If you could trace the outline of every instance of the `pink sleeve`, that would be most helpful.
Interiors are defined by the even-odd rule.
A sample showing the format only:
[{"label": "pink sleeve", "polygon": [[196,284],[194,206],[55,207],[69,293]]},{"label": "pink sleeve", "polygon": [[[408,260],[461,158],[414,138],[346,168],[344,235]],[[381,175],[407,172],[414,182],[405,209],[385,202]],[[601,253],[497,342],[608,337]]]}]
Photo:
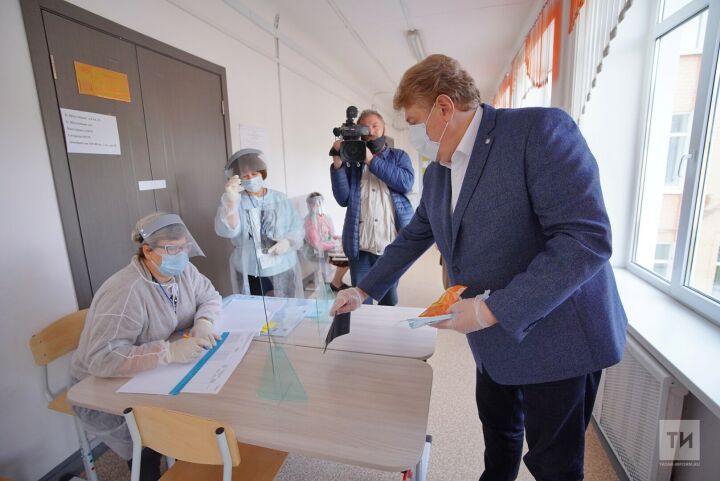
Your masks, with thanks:
[{"label": "pink sleeve", "polygon": [[318,231],[313,223],[311,217],[306,217],[304,228],[305,228],[306,239],[311,246],[316,249],[321,249],[321,244]]}]

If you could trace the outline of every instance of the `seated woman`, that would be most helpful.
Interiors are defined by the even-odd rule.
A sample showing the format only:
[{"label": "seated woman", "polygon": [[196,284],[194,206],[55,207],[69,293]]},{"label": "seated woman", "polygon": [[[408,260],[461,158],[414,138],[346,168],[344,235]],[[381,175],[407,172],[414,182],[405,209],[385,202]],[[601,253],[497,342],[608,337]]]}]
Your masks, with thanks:
[{"label": "seated woman", "polygon": [[[90,375],[101,377],[125,377],[169,363],[187,363],[198,359],[205,350],[215,344],[217,337],[213,332],[213,323],[219,318],[221,311],[221,297],[208,279],[189,262],[189,257],[203,254],[179,216],[174,214],[154,213],[138,221],[132,233],[132,238],[139,246],[138,253],[132,257],[130,264],[107,279],[96,293],[89,308],[79,345],[71,360],[71,376],[73,384]],[[88,432],[95,435],[120,456],[128,461],[132,455],[132,442],[123,417],[75,406],[76,413]],[[146,448],[143,452],[141,480],[149,481],[160,478],[159,464],[160,455]],[[167,341],[175,331],[189,329],[190,336]]]},{"label": "seated woman", "polygon": [[[343,283],[343,278],[348,270],[348,261],[335,260],[330,256],[331,252],[341,251],[342,247],[338,236],[335,235],[334,226],[331,218],[325,213],[324,198],[319,192],[313,192],[307,198],[308,213],[304,223],[306,246],[306,257],[313,261],[323,261],[323,268],[327,266],[326,262],[336,267],[333,279],[329,282],[333,292],[351,287]],[[323,275],[328,276],[328,272],[322,271]]]},{"label": "seated woman", "polygon": [[244,294],[261,295],[272,295],[280,297],[297,298],[304,297],[297,251],[303,246],[303,231],[301,221],[290,201],[284,193],[263,186],[267,176],[267,167],[261,151],[256,149],[242,149],[231,156],[225,168],[227,180],[215,221],[215,231],[219,236],[231,239],[234,249],[231,260],[236,272],[240,292]]}]

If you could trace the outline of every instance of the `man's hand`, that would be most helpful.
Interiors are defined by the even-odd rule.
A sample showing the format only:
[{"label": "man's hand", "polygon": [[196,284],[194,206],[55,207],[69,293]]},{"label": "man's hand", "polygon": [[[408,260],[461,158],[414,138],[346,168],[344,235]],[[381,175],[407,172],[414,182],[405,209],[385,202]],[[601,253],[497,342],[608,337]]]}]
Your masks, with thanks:
[{"label": "man's hand", "polygon": [[466,334],[489,327],[497,323],[497,320],[486,304],[483,295],[479,295],[474,298],[461,300],[450,307],[453,318],[431,325],[439,329],[451,329]]},{"label": "man's hand", "polygon": [[365,163],[369,166],[374,156],[368,147],[366,147],[366,152]]},{"label": "man's hand", "polygon": [[340,314],[353,311],[359,308],[368,296],[365,292],[358,288],[354,287],[355,288],[346,289],[339,291],[332,307],[330,311],[330,315]]},{"label": "man's hand", "polygon": [[[335,169],[339,169],[341,168],[343,164],[341,159],[339,155],[335,155],[337,156],[333,156],[333,161],[334,167]],[[342,144],[342,140],[336,140],[333,144],[332,148],[337,151],[339,152]]]}]

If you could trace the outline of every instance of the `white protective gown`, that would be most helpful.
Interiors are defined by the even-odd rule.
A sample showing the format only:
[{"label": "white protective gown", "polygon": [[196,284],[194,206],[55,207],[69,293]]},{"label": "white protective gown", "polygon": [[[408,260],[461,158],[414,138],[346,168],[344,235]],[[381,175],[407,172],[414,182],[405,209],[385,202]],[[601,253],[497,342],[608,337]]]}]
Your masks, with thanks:
[{"label": "white protective gown", "polygon": [[[190,329],[197,318],[206,318],[213,322],[220,318],[222,305],[221,297],[212,284],[193,264],[189,263],[183,273],[161,287],[153,280],[151,275],[138,256],[134,256],[130,264],[106,280],[95,295],[88,312],[78,348],[73,355],[70,369],[73,384],[90,375],[101,377],[127,377],[158,366],[171,334],[177,330]],[[98,437],[123,458],[128,459],[132,456],[132,442],[123,417],[84,408],[75,407],[75,411],[88,432]],[[171,300],[166,295],[177,297],[176,313]]]},{"label": "white protective gown", "polygon": [[[237,206],[239,217],[239,224],[232,229],[227,222],[228,211],[227,204],[223,198],[218,209],[215,220],[215,231],[219,236],[231,239],[235,248],[231,257],[232,264],[239,275],[239,291],[244,294],[250,294],[247,276],[264,277],[271,278],[276,297],[303,298],[302,279],[297,252],[303,245],[304,233],[303,224],[291,202],[284,193],[269,189],[263,197],[249,196],[246,191],[241,193]],[[286,253],[276,256],[264,255],[262,251],[270,247],[276,242],[285,239],[290,240],[291,247]]]}]

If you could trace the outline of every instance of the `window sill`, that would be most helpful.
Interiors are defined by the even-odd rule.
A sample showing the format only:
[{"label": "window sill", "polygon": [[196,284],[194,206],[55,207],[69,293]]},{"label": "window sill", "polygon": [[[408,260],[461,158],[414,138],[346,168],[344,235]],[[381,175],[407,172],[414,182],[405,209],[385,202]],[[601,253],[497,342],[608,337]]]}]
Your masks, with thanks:
[{"label": "window sill", "polygon": [[621,298],[628,317],[628,333],[649,352],[680,382],[713,412],[716,416],[720,418],[720,377],[717,372],[717,368],[720,364],[720,327],[709,320],[689,309],[671,297],[624,269],[616,268],[614,270]]}]

